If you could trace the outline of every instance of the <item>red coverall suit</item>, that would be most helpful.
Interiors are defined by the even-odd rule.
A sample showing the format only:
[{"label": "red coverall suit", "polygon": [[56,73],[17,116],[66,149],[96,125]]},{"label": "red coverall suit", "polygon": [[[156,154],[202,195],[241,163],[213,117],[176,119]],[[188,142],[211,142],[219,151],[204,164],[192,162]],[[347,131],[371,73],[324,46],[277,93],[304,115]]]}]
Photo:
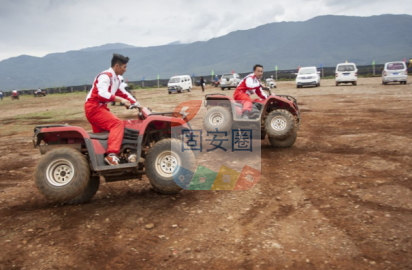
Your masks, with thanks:
[{"label": "red coverall suit", "polygon": [[98,133],[106,131],[109,131],[108,145],[107,154],[119,154],[120,149],[124,133],[124,122],[111,113],[107,106],[108,103],[114,101],[116,96],[126,99],[133,104],[137,101],[122,87],[120,87],[121,83],[118,77],[111,67],[110,69],[101,73],[97,76],[89,93],[86,99],[85,108],[85,113],[88,120],[91,123],[94,133]]},{"label": "red coverall suit", "polygon": [[267,97],[266,93],[262,90],[262,87],[260,82],[253,73],[244,78],[240,83],[236,89],[234,93],[234,99],[239,103],[243,104],[243,111],[241,112],[245,112],[246,110],[250,112],[252,109],[252,101],[250,97],[250,95],[256,93],[260,98],[264,99],[268,98]]}]

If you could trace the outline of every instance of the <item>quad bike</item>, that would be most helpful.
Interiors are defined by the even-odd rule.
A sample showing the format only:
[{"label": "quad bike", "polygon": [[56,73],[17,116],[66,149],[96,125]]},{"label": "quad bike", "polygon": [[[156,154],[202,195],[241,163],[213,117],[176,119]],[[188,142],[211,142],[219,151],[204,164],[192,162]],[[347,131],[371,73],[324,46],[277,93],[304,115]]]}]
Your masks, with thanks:
[{"label": "quad bike", "polygon": [[207,111],[203,119],[203,126],[206,131],[214,132],[217,128],[219,132],[231,132],[231,130],[250,128],[260,129],[260,138],[253,138],[264,140],[267,134],[270,143],[273,147],[280,148],[287,148],[293,145],[297,137],[297,133],[300,123],[300,111],[296,99],[291,96],[280,96],[272,95],[269,89],[269,96],[266,100],[256,99],[253,102],[253,108],[249,119],[242,118],[242,113],[243,105],[237,102],[230,97],[222,94],[209,94],[205,96],[205,107],[207,107]]},{"label": "quad bike", "polygon": [[36,97],[42,97],[46,96],[46,91],[42,91],[44,90],[37,92],[37,91],[33,93],[33,96]]},{"label": "quad bike", "polygon": [[212,81],[211,84],[212,86],[216,87],[216,88],[220,86],[220,82],[218,81]]},{"label": "quad bike", "polygon": [[39,148],[42,157],[35,170],[35,183],[40,192],[49,200],[73,204],[85,203],[91,200],[98,190],[101,176],[108,182],[135,179],[141,179],[145,173],[155,191],[165,194],[176,194],[182,189],[173,181],[173,175],[180,172],[181,166],[192,171],[196,158],[191,150],[182,151],[182,141],[178,139],[182,134],[182,130],[192,130],[190,124],[172,112],[154,113],[148,108],[142,108],[132,105],[129,109],[139,109],[137,120],[130,120],[124,121],[125,126],[123,139],[119,156],[120,160],[120,165],[107,165],[104,160],[108,142],[109,132],[99,133],[87,133],[83,128],[69,125],[48,125],[36,126],[34,130],[33,143],[35,148]]},{"label": "quad bike", "polygon": [[17,91],[15,90],[12,91],[11,99],[13,100],[17,99],[15,100],[19,100],[19,95]]}]

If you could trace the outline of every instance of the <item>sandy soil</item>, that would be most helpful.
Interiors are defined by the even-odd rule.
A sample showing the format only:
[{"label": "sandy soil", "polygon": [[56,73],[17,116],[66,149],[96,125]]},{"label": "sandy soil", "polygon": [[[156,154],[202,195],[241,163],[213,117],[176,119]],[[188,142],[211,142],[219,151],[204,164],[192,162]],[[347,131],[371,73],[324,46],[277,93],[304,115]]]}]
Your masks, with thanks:
[{"label": "sandy soil", "polygon": [[[262,142],[262,179],[252,190],[235,192],[219,191],[183,191],[176,196],[161,195],[153,191],[147,179],[114,183],[102,183],[99,192],[90,203],[76,206],[54,204],[46,201],[34,186],[33,172],[41,156],[30,143],[34,125],[53,122],[53,114],[68,113],[68,123],[91,129],[82,113],[85,94],[61,95],[50,95],[43,98],[23,97],[18,101],[0,101],[0,199],[0,270],[13,269],[293,269],[412,269],[412,85],[381,85],[379,78],[359,79],[358,86],[334,86],[334,80],[324,80],[320,88],[295,89],[293,82],[280,82],[275,93],[294,95],[298,100],[302,113],[302,122],[297,141],[291,149],[272,149],[267,141]],[[198,88],[189,93],[168,95],[165,90],[135,91],[142,103],[158,111],[170,111],[180,102],[191,99],[202,99],[203,95]],[[117,106],[113,111],[125,119],[133,117],[132,113]],[[208,93],[220,92],[220,88],[206,88]],[[147,229],[147,224],[153,224],[155,228]]]}]

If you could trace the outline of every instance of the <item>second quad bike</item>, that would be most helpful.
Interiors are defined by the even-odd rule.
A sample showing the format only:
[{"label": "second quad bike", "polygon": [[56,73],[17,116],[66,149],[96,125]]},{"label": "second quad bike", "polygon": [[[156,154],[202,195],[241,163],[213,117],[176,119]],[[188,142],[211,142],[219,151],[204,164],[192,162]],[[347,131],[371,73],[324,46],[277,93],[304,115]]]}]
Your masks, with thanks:
[{"label": "second quad bike", "polygon": [[35,91],[33,94],[34,97],[42,97],[46,96],[47,92],[46,94],[46,91],[42,90],[43,91]]},{"label": "second quad bike", "polygon": [[19,100],[19,95],[18,91],[14,90],[12,92],[11,99],[14,100]]},{"label": "second quad bike", "polygon": [[35,183],[40,192],[49,200],[73,204],[89,202],[98,190],[101,176],[107,182],[135,179],[139,179],[146,174],[153,188],[160,193],[169,194],[176,194],[182,189],[174,182],[173,175],[181,172],[183,164],[187,170],[192,170],[195,164],[195,157],[191,150],[182,151],[182,142],[179,138],[182,134],[182,130],[192,130],[190,124],[173,112],[154,113],[148,108],[141,108],[133,105],[128,109],[139,108],[138,119],[124,121],[125,126],[123,139],[119,156],[121,164],[113,166],[107,165],[104,160],[108,144],[109,132],[95,134],[86,132],[83,128],[69,125],[44,125],[35,127],[33,141],[34,147],[39,149],[42,157],[35,170]]},{"label": "second quad bike", "polygon": [[277,148],[286,148],[290,147],[295,143],[300,123],[300,112],[297,101],[294,97],[285,95],[273,95],[268,89],[269,95],[266,100],[256,99],[253,102],[253,107],[250,120],[242,118],[243,105],[237,102],[230,97],[222,94],[209,94],[205,96],[205,105],[207,111],[203,119],[203,126],[206,131],[213,132],[217,130],[220,132],[231,132],[231,130],[250,128],[260,129],[260,139],[264,140],[267,136],[271,145]]}]

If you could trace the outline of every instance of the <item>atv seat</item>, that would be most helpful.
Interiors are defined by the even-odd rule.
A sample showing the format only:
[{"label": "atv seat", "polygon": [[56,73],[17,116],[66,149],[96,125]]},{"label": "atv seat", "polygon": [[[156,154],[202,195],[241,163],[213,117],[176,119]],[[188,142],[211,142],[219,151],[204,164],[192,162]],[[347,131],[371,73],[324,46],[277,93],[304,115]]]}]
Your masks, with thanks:
[{"label": "atv seat", "polygon": [[100,133],[89,133],[90,138],[93,139],[103,140],[107,140],[109,136],[109,132],[104,132]]}]

